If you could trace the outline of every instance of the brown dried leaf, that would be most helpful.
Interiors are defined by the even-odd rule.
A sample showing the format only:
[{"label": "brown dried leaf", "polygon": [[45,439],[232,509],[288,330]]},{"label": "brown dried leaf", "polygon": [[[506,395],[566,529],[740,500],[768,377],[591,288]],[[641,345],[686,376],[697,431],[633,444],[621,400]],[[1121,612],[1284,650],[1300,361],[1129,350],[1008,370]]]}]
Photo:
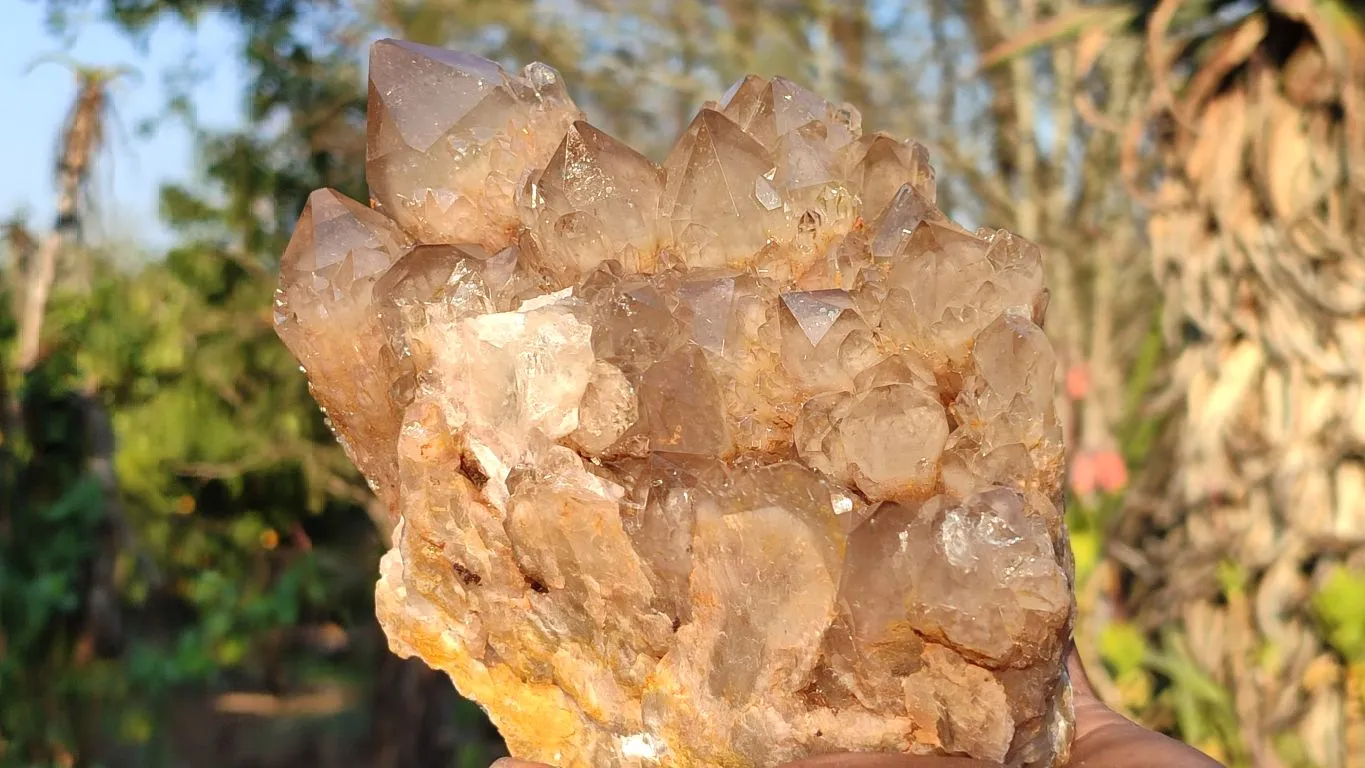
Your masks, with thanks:
[{"label": "brown dried leaf", "polygon": [[1309,139],[1302,129],[1301,113],[1287,102],[1273,96],[1271,102],[1262,106],[1265,115],[1264,135],[1265,191],[1275,215],[1282,220],[1289,220],[1298,214],[1307,198],[1313,193],[1314,182]]},{"label": "brown dried leaf", "polygon": [[1256,13],[1243,20],[1231,33],[1227,34],[1219,45],[1193,76],[1181,101],[1181,109],[1190,115],[1201,106],[1228,73],[1245,62],[1263,41],[1269,25],[1264,14]]},{"label": "brown dried leaf", "polygon": [[1088,28],[1082,31],[1077,40],[1074,67],[1075,76],[1078,80],[1086,77],[1111,39],[1111,35],[1108,29],[1096,26]]},{"label": "brown dried leaf", "polygon": [[1202,129],[1197,133],[1185,159],[1185,170],[1199,200],[1209,204],[1217,215],[1227,215],[1233,208],[1232,203],[1244,178],[1242,161],[1247,132],[1247,100],[1243,91],[1235,90],[1210,102],[1201,116]]}]

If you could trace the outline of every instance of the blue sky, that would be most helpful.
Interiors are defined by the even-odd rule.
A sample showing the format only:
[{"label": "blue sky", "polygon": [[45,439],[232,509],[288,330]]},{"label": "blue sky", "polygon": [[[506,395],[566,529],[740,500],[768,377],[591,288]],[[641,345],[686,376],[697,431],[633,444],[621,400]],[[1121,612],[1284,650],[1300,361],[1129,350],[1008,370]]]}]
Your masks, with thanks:
[{"label": "blue sky", "polygon": [[128,65],[140,71],[140,79],[124,81],[114,87],[113,98],[118,122],[103,153],[93,189],[98,200],[95,220],[89,223],[87,233],[93,238],[136,239],[154,247],[169,240],[157,219],[157,189],[166,180],[192,178],[196,172],[192,135],[178,119],[162,120],[148,136],[138,132],[139,125],[163,113],[167,97],[166,77],[191,69],[208,73],[190,92],[199,121],[207,128],[227,128],[241,121],[243,71],[235,53],[239,48],[238,30],[221,18],[204,18],[194,31],[178,23],[162,23],[138,45],[99,19],[93,9],[77,20],[67,40],[50,36],[44,26],[42,4],[28,0],[5,0],[5,22],[0,25],[0,100],[6,111],[0,118],[0,218],[25,209],[32,224],[45,230],[50,225],[54,203],[53,167],[57,132],[74,96],[74,78],[66,67],[48,63],[27,71],[40,56],[64,51],[82,64],[102,66]]}]

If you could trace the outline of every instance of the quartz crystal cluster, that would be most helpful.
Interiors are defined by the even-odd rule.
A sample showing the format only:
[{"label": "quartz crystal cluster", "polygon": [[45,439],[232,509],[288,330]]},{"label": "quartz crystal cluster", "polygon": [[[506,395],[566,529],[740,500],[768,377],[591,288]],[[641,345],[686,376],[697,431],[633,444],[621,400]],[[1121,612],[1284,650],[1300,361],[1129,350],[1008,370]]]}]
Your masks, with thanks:
[{"label": "quartz crystal cluster", "polygon": [[585,121],[553,69],[536,63],[516,74],[476,57],[386,39],[371,49],[367,166],[370,206],[325,189],[312,194],[282,262],[275,320],[342,443],[397,522],[377,589],[378,613],[394,650],[447,672],[461,692],[485,707],[515,755],[563,766],[768,766],[836,750],[965,755],[1013,766],[1057,766],[1069,750],[1072,699],[1063,661],[1073,609],[1069,545],[1060,510],[1062,448],[1053,406],[1055,356],[1040,326],[1047,303],[1038,247],[1005,231],[964,230],[935,207],[935,173],[921,144],[863,131],[857,110],[831,104],[786,79],[749,76],[699,113],[660,166]]}]

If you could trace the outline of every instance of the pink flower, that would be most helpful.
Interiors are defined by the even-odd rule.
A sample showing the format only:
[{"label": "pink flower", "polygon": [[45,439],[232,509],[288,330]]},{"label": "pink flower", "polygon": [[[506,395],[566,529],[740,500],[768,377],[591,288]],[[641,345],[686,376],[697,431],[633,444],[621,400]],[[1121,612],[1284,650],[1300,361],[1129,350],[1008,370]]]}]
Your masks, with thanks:
[{"label": "pink flower", "polygon": [[1078,495],[1086,496],[1094,492],[1097,484],[1096,462],[1093,454],[1089,452],[1081,452],[1073,457],[1070,472],[1070,485],[1073,492]]},{"label": "pink flower", "polygon": [[1083,363],[1077,363],[1066,370],[1066,395],[1073,400],[1079,400],[1090,393],[1090,367]]},{"label": "pink flower", "polygon": [[1095,479],[1100,488],[1110,493],[1118,492],[1128,484],[1128,472],[1125,461],[1118,451],[1111,449],[1106,449],[1096,453],[1093,460]]}]

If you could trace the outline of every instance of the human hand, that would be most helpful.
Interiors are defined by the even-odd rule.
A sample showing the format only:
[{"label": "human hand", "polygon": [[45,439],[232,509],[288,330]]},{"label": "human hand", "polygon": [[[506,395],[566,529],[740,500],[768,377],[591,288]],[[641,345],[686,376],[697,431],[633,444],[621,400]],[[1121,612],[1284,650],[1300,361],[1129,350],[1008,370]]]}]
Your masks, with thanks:
[{"label": "human hand", "polygon": [[1164,768],[1221,768],[1221,764],[1194,748],[1174,739],[1136,724],[1108,707],[1096,696],[1074,647],[1067,661],[1074,692],[1076,730],[1070,759],[1066,768],[1148,768],[1155,765]]},{"label": "human hand", "polygon": [[[1071,755],[1066,768],[1149,768],[1154,765],[1163,768],[1221,768],[1221,764],[1192,747],[1134,723],[1108,707],[1096,696],[1074,649],[1067,662],[1074,690],[1076,726]],[[823,755],[791,763],[780,768],[999,768],[995,764],[968,758],[907,756],[894,754],[850,754]],[[494,763],[493,768],[549,768],[539,764],[505,758]]]}]

